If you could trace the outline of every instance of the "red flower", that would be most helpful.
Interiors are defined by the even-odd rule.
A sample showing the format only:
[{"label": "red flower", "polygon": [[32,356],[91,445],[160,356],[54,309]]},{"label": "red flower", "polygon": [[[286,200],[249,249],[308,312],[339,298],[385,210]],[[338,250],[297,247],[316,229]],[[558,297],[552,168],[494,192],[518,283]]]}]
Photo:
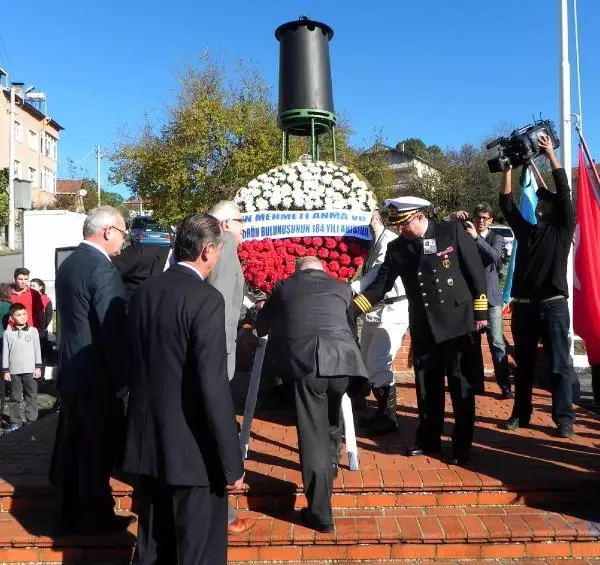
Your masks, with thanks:
[{"label": "red flower", "polygon": [[300,257],[302,257],[306,255],[306,253],[305,249],[301,244],[297,244],[295,248],[295,254]]},{"label": "red flower", "polygon": [[328,258],[330,253],[327,248],[323,247],[318,250],[317,255],[320,258],[324,259]]},{"label": "red flower", "polygon": [[343,241],[339,243],[338,246],[339,251],[343,253],[347,253],[349,249],[348,245],[344,242]]},{"label": "red flower", "polygon": [[350,265],[352,261],[350,256],[348,254],[344,253],[342,254],[341,254],[339,259],[341,264],[345,266],[349,266]]},{"label": "red flower", "polygon": [[241,261],[244,261],[248,259],[249,258],[249,254],[248,251],[244,250],[240,250],[242,251],[239,251],[238,256]]},{"label": "red flower", "polygon": [[312,243],[312,237],[303,237],[302,239],[302,243],[306,246],[310,246]]},{"label": "red flower", "polygon": [[336,251],[330,251],[329,254],[329,258],[333,260],[335,260],[339,259],[340,255],[340,253]]},{"label": "red flower", "polygon": [[359,267],[363,265],[364,263],[364,258],[361,256],[356,256],[358,257],[354,257],[353,261],[352,261],[354,266],[357,267]]},{"label": "red flower", "polygon": [[307,247],[305,250],[305,252],[307,256],[311,256],[313,257],[317,255],[317,249],[314,247]]},{"label": "red flower", "polygon": [[323,245],[323,238],[319,237],[313,237],[312,240],[312,245],[317,248],[321,248]]},{"label": "red flower", "polygon": [[330,270],[337,273],[338,272],[340,268],[340,264],[336,261],[335,260],[329,262],[329,266]]},{"label": "red flower", "polygon": [[326,247],[329,249],[335,249],[335,248],[337,245],[336,240],[333,238],[325,238],[324,242]]}]

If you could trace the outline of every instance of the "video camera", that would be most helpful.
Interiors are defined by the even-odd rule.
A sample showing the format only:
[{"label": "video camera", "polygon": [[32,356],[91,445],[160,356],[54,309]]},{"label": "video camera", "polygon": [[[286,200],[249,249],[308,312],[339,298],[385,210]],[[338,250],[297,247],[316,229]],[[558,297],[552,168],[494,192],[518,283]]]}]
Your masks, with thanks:
[{"label": "video camera", "polygon": [[506,170],[511,166],[515,168],[543,154],[538,145],[538,141],[542,136],[546,135],[551,139],[553,147],[556,148],[560,146],[560,141],[555,131],[553,122],[549,120],[541,120],[515,130],[507,137],[501,137],[489,143],[486,147],[488,150],[497,147],[498,156],[488,160],[488,167],[491,173],[501,172]]}]

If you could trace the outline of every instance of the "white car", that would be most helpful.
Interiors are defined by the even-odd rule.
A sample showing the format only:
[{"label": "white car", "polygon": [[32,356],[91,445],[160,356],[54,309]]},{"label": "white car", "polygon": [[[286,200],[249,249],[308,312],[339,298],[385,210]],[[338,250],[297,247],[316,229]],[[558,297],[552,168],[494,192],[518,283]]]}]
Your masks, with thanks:
[{"label": "white car", "polygon": [[509,226],[503,225],[493,225],[489,228],[503,237],[505,241],[504,250],[504,257],[507,261],[511,257],[514,243],[514,234],[512,230]]}]

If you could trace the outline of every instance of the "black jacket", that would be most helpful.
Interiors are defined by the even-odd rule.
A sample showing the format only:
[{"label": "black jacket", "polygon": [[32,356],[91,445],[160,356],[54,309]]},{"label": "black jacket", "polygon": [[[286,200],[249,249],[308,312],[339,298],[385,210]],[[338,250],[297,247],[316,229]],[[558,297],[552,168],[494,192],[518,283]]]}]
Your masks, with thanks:
[{"label": "black jacket", "polygon": [[129,301],[133,293],[140,284],[150,277],[162,273],[165,269],[166,264],[169,252],[171,248],[168,246],[148,245],[144,245],[137,241],[132,241],[113,261],[121,276],[125,290],[126,296],[126,300]]},{"label": "black jacket", "polygon": [[[427,230],[422,239],[411,240],[401,237],[388,244],[386,257],[374,282],[362,293],[355,297],[354,302],[357,314],[366,311],[382,299],[391,288],[399,275],[402,279],[409,303],[409,325],[413,345],[426,347],[434,343],[440,343],[474,331],[475,320],[487,320],[486,277],[481,259],[473,240],[465,231],[460,223],[453,221],[438,223],[430,219]],[[436,249],[434,253],[424,254],[425,240],[434,240]]]},{"label": "black jacket", "polygon": [[283,380],[292,380],[311,375],[323,377],[367,377],[366,370],[348,321],[348,309],[351,298],[351,289],[348,285],[329,276],[321,270],[307,269],[296,273],[284,282],[278,284],[257,317],[256,330],[260,336],[271,332],[281,345],[278,355],[278,367]]},{"label": "black jacket", "polygon": [[114,393],[125,384],[129,369],[129,348],[123,285],[117,269],[101,251],[85,243],[81,243],[62,263],[58,270],[55,285],[57,302],[59,346],[58,361],[58,387],[61,393],[85,395],[92,400],[114,398]]},{"label": "black jacket", "polygon": [[222,295],[186,266],[174,264],[169,270],[142,283],[130,301],[129,316],[133,354],[133,370],[129,405],[124,470],[135,474],[153,477],[167,484],[183,486],[209,486],[220,489],[240,478],[243,470],[233,404],[227,375],[224,306]]}]

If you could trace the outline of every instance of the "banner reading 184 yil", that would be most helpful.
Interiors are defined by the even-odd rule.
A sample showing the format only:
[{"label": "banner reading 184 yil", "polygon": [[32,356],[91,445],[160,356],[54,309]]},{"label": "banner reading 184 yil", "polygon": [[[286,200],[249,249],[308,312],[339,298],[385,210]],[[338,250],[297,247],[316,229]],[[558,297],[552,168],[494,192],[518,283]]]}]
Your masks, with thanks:
[{"label": "banner reading 184 yil", "polygon": [[242,213],[244,223],[243,236],[245,240],[250,240],[268,238],[276,239],[281,238],[321,236],[322,237],[349,236],[367,240],[371,240],[371,234],[369,228],[371,217],[371,212],[344,210],[308,211],[293,211],[271,211]]}]

